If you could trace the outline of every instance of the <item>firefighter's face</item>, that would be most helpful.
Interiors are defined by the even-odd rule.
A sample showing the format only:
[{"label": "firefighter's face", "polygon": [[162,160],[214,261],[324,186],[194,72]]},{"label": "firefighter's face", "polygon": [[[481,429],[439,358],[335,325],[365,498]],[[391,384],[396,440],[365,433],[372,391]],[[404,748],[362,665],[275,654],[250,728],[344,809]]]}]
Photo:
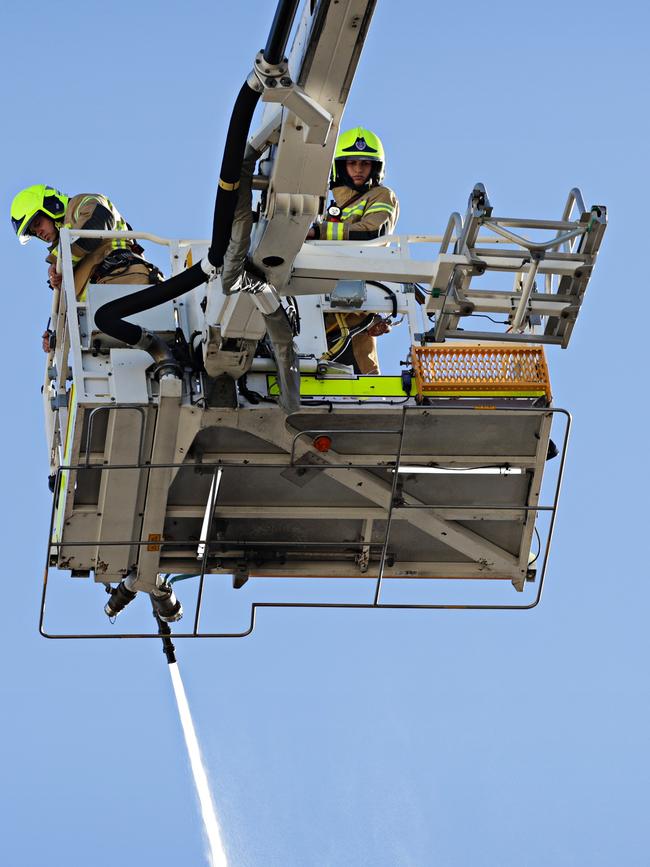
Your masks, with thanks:
[{"label": "firefighter's face", "polygon": [[365,159],[350,158],[346,160],[346,169],[350,178],[355,186],[360,186],[366,183],[371,174],[372,166],[372,161]]},{"label": "firefighter's face", "polygon": [[53,219],[43,214],[37,214],[32,220],[29,226],[29,233],[34,236],[48,243],[54,243],[58,237],[58,232]]}]

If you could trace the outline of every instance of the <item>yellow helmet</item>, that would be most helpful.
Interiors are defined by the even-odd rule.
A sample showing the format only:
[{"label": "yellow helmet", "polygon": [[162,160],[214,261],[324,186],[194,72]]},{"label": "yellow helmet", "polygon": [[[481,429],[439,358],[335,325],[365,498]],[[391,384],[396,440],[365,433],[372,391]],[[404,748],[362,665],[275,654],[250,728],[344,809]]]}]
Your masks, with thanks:
[{"label": "yellow helmet", "polygon": [[13,227],[21,244],[26,244],[30,237],[29,228],[32,221],[40,212],[58,222],[63,218],[69,200],[67,196],[51,186],[40,184],[25,188],[14,197],[11,207],[11,219]]},{"label": "yellow helmet", "polygon": [[348,182],[347,173],[345,169],[345,160],[351,158],[358,158],[370,160],[373,164],[370,177],[373,184],[380,184],[384,176],[385,160],[383,145],[379,137],[369,130],[361,127],[357,127],[340,134],[336,146],[330,181],[330,186]]}]

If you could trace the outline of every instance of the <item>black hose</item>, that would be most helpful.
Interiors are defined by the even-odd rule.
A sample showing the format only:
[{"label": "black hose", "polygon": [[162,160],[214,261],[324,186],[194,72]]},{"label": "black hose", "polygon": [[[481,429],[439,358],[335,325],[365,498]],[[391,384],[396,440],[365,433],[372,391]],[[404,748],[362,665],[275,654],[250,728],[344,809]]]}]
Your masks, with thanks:
[{"label": "black hose", "polygon": [[[158,626],[158,634],[161,638],[163,647],[163,652],[169,665],[174,664],[177,662],[175,654],[175,646],[170,638],[172,634],[171,629],[167,623],[161,620],[154,604],[153,609],[153,616]],[[153,596],[152,599],[153,604]]]},{"label": "black hose", "polygon": [[[220,267],[230,238],[238,193],[238,185],[246,142],[252,118],[260,93],[252,89],[247,80],[241,89],[232,112],[224,152],[215,204],[212,238],[208,258],[213,267]],[[95,322],[99,330],[133,346],[141,340],[143,332],[141,327],[124,321],[124,317],[143,312],[188,292],[206,281],[207,277],[199,262],[189,269],[158,284],[111,301],[99,308],[95,315]]]},{"label": "black hose", "polygon": [[142,336],[142,327],[124,321],[123,317],[135,315],[184,294],[204,282],[208,279],[199,262],[190,268],[156,285],[147,287],[137,292],[112,300],[98,309],[95,315],[95,322],[99,330],[116,338],[130,345],[136,345]]},{"label": "black hose", "polygon": [[277,7],[263,54],[264,60],[269,64],[279,64],[283,58],[298,4],[300,0],[280,0]]},{"label": "black hose", "polygon": [[[263,88],[252,72],[240,90],[231,115],[222,161],[219,184],[215,201],[212,236],[208,257],[210,264],[217,269],[221,266],[231,236],[233,219],[237,202],[239,182],[247,139],[253,115]],[[160,340],[145,333],[141,327],[124,321],[124,317],[140,313],[180,296],[205,282],[208,278],[199,262],[189,269],[162,282],[105,304],[95,313],[95,322],[99,330],[132,346],[142,341],[148,351],[155,343],[154,359],[160,363],[164,350]],[[299,0],[280,0],[265,48],[265,61],[277,64],[282,59]]]},{"label": "black hose", "polygon": [[[238,184],[244,152],[251,121],[260,93],[254,90],[247,81],[241,89],[232,112],[223,157],[218,190],[215,202],[212,238],[208,258],[213,267],[220,267],[231,235],[233,218],[238,194]],[[125,317],[140,313],[187,293],[207,280],[207,276],[200,262],[190,268],[160,283],[109,302],[98,309],[95,315],[95,323],[99,330],[132,346],[138,344],[143,337],[143,329],[139,326],[123,321]]]},{"label": "black hose", "polygon": [[221,267],[230,238],[237,200],[239,183],[249,129],[261,91],[253,89],[248,79],[241,88],[234,106],[227,134],[215,203],[211,244],[208,256],[210,262],[215,268]]}]

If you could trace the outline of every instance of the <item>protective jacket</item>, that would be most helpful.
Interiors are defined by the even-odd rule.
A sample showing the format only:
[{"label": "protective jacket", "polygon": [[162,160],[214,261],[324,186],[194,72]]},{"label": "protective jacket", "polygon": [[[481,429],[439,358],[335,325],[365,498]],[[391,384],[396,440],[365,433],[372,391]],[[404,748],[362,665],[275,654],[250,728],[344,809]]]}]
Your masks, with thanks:
[{"label": "protective jacket", "polygon": [[[84,300],[88,282],[110,282],[109,275],[114,274],[114,282],[146,284],[150,282],[149,272],[154,268],[141,257],[139,245],[132,239],[113,239],[79,238],[71,247],[77,300]],[[130,228],[115,206],[105,196],[98,194],[80,194],[70,198],[62,220],[61,228],[124,231]],[[57,262],[59,252],[58,243],[50,248],[46,261],[51,264]]]},{"label": "protective jacket", "polygon": [[343,185],[332,188],[332,194],[336,207],[340,209],[340,215],[330,216],[332,208],[328,208],[328,215],[320,226],[315,226],[316,232],[321,240],[369,240],[392,232],[399,215],[399,205],[395,193],[388,187],[381,185],[370,187],[367,191],[360,194],[353,188]]},{"label": "protective jacket", "polygon": [[[369,240],[392,232],[399,216],[399,204],[395,193],[388,187],[381,185],[373,186],[361,195],[351,187],[342,185],[333,188],[332,192],[335,202],[341,213],[335,217],[330,216],[315,228],[321,240]],[[326,314],[325,321],[329,350],[326,356],[341,363],[352,363],[357,372],[367,375],[380,373],[375,337],[369,334],[367,328],[372,325],[376,317],[371,314],[361,313]]]}]

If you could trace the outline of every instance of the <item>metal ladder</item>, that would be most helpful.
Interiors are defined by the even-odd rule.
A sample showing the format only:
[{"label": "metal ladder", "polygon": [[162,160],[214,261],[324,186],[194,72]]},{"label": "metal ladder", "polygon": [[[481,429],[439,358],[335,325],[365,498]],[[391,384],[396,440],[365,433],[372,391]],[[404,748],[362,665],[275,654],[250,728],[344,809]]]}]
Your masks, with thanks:
[{"label": "metal ladder", "polygon": [[[587,211],[580,189],[570,190],[561,220],[527,219],[495,216],[484,185],[478,182],[472,191],[464,219],[457,211],[450,216],[441,244],[431,289],[427,291],[426,313],[435,316],[435,326],[423,338],[423,342],[442,342],[449,338],[472,340],[494,340],[567,346],[580,309],[607,223],[606,208],[596,204]],[[473,315],[495,313],[507,317],[509,328],[506,334],[489,331],[469,330],[459,327],[462,320]],[[497,273],[513,273],[513,286],[509,291],[477,286],[477,278]],[[517,233],[513,229],[546,233],[546,238],[530,238]],[[486,242],[485,230],[492,234],[490,248],[477,245]],[[575,219],[571,218],[575,207],[578,213]],[[543,288],[537,286],[543,276]]]}]

